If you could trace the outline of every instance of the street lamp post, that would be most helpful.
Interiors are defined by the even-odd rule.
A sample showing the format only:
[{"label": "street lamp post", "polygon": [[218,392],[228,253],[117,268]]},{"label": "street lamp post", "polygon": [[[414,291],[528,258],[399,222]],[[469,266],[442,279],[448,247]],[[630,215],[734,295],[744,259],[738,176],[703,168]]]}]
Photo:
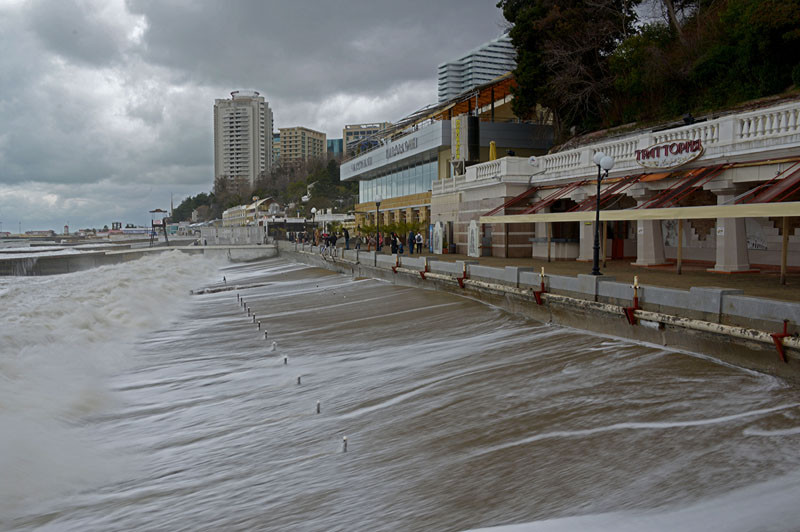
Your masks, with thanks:
[{"label": "street lamp post", "polygon": [[593,257],[593,266],[591,275],[602,275],[599,268],[599,257],[600,248],[599,225],[600,203],[600,190],[602,179],[608,176],[609,171],[613,168],[615,161],[612,157],[606,155],[602,152],[598,150],[593,157],[593,162],[597,165],[598,169],[596,205],[596,215],[594,236]]},{"label": "street lamp post", "polygon": [[374,266],[377,266],[377,259],[378,251],[380,248],[380,206],[382,199],[380,194],[375,197],[376,209],[376,250],[374,260]]},{"label": "street lamp post", "polygon": [[312,207],[311,209],[312,219],[312,225],[314,229],[314,233],[312,233],[312,246],[317,243],[315,237],[314,239],[316,232],[316,228],[315,215],[317,211],[316,207]]}]

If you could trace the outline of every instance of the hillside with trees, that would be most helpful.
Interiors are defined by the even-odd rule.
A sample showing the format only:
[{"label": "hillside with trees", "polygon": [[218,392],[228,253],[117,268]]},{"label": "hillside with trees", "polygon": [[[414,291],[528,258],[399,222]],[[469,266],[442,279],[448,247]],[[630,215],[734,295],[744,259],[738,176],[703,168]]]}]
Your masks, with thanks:
[{"label": "hillside with trees", "polygon": [[[537,102],[551,109],[557,137],[563,141],[571,135],[633,122],[653,122],[712,112],[756,99],[792,91],[795,95],[800,84],[800,2],[793,0],[503,0],[497,3],[512,26],[510,34],[518,55],[514,109],[518,116],[525,117],[534,114]],[[640,20],[643,12],[662,13],[661,19]]]},{"label": "hillside with trees", "polygon": [[283,206],[294,205],[292,215],[306,216],[311,208],[333,208],[335,212],[346,212],[352,209],[357,199],[358,189],[357,183],[344,183],[340,181],[339,164],[336,160],[323,158],[292,165],[278,165],[271,172],[260,175],[253,187],[246,183],[237,183],[224,179],[216,179],[213,192],[186,198],[173,212],[173,221],[189,221],[193,210],[197,209],[201,221],[213,220],[221,217],[224,210],[234,206],[251,202],[254,195],[263,198],[271,197]]}]

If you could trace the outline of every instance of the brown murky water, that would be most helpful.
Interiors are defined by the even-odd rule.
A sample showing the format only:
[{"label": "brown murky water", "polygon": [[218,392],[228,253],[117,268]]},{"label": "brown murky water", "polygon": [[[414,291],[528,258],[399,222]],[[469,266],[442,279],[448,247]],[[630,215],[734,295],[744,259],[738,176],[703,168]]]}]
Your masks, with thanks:
[{"label": "brown murky water", "polygon": [[[81,392],[69,414],[44,422],[41,433],[28,427],[17,440],[30,439],[30,462],[10,464],[17,486],[4,474],[2,529],[27,530],[269,530],[331,531],[462,530],[527,522],[520,530],[800,530],[800,396],[796,388],[769,377],[688,355],[533,322],[465,298],[342,276],[278,260],[202,273],[211,280],[226,275],[228,285],[257,286],[187,297],[185,286],[200,287],[196,276],[180,277],[181,294],[159,285],[153,297],[165,307],[157,323],[136,324],[124,362],[99,375],[102,392]],[[263,324],[260,332],[236,301],[238,292]],[[108,276],[140,275],[134,263],[113,268]],[[77,289],[90,278],[62,276]],[[199,259],[174,257],[178,270]],[[26,426],[23,414],[4,424]],[[56,438],[43,445],[37,438]]]}]

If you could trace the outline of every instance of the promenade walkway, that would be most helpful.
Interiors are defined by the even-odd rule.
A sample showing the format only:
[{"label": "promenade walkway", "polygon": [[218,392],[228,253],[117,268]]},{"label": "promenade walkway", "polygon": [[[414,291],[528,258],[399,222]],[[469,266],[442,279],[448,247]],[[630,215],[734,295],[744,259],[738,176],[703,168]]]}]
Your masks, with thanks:
[{"label": "promenade walkway", "polygon": [[[763,270],[758,273],[726,274],[712,273],[705,270],[709,267],[704,264],[683,264],[681,276],[677,274],[674,265],[661,267],[640,267],[631,265],[632,259],[625,260],[609,260],[606,267],[600,269],[606,277],[614,277],[617,282],[633,281],[633,277],[638,275],[640,284],[687,290],[692,287],[713,287],[737,289],[743,290],[745,295],[800,303],[800,271],[788,271],[786,286],[779,283],[779,270]],[[567,261],[551,261],[529,258],[470,257],[459,254],[448,254],[436,255],[423,251],[422,256],[429,256],[438,260],[454,262],[460,260],[478,261],[482,265],[494,267],[515,266],[535,268],[537,272],[544,266],[546,273],[559,275],[574,276],[591,273],[592,264],[587,262]],[[383,251],[388,255],[388,246]],[[415,254],[411,257],[420,257]]]}]

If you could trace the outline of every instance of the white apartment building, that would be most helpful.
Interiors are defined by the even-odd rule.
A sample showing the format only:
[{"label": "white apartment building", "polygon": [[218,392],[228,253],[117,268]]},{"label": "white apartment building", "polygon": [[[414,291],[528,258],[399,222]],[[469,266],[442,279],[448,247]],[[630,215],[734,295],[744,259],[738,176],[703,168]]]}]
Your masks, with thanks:
[{"label": "white apartment building", "polygon": [[272,165],[272,138],[273,118],[272,111],[264,98],[255,91],[232,91],[230,99],[216,99],[214,106],[214,144],[215,178],[225,178],[233,182],[245,182],[252,185],[261,172],[270,172]]},{"label": "white apartment building", "polygon": [[438,65],[438,101],[443,102],[451,99],[466,91],[490,81],[516,68],[516,52],[508,35],[505,34],[473,50],[457,60]]}]

